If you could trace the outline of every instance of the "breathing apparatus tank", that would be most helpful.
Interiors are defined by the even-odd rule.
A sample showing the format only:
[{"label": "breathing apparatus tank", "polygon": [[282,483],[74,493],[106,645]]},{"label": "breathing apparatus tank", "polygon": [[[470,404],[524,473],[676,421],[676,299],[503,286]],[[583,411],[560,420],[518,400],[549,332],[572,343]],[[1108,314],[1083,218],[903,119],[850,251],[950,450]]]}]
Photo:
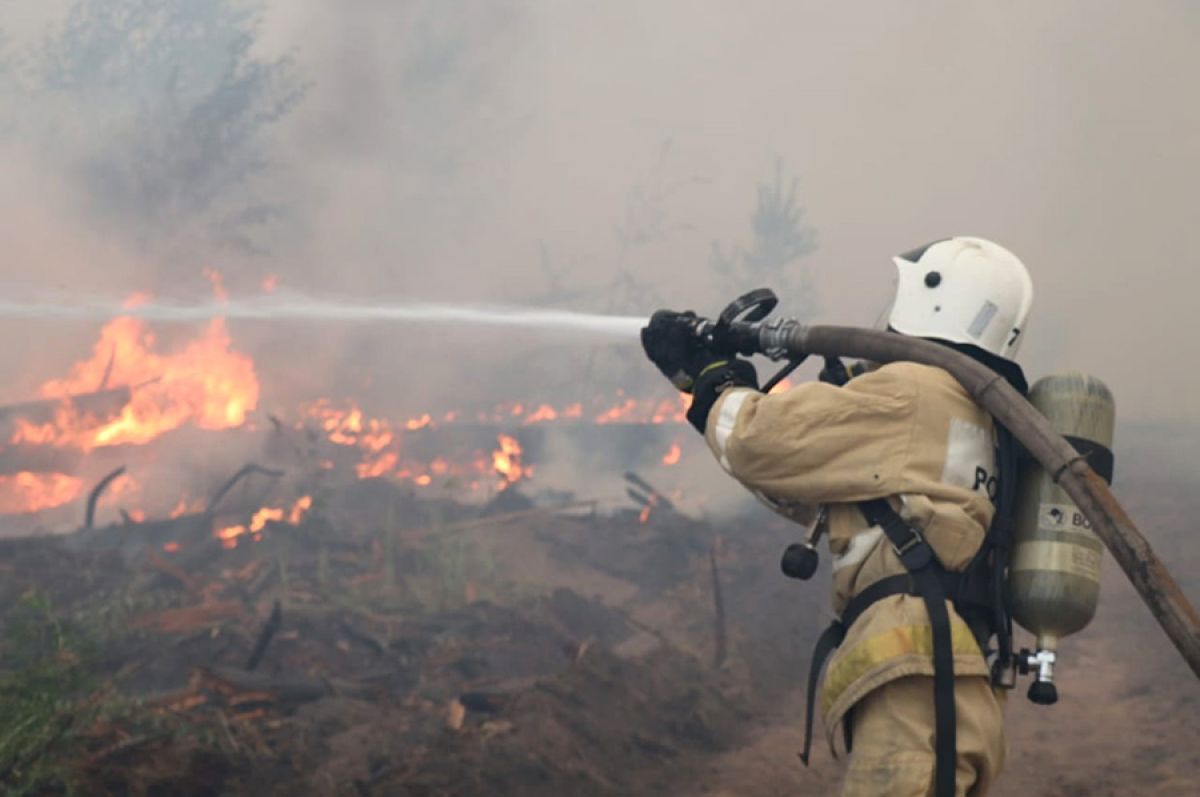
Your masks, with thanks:
[{"label": "breathing apparatus tank", "polygon": [[[1017,664],[1022,672],[1034,671],[1036,677],[1028,692],[1030,701],[1048,705],[1057,701],[1054,673],[1059,639],[1082,629],[1092,620],[1098,603],[1100,566],[1103,548],[1084,515],[1045,469],[1032,460],[1023,462],[1019,471],[1014,534],[1008,577],[1013,619],[1036,637],[1035,651],[1022,650]],[[1098,474],[1111,484],[1113,463],[1112,446],[1115,409],[1112,393],[1098,378],[1078,373],[1048,375],[1034,384],[1028,400],[1048,419],[1052,427],[1074,446]]]}]

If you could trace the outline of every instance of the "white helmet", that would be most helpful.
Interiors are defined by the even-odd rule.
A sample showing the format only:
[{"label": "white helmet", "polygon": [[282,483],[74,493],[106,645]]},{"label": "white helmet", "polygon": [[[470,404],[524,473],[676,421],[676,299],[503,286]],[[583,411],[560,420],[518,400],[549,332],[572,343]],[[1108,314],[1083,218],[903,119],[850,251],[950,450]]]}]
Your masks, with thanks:
[{"label": "white helmet", "polygon": [[1006,359],[1013,359],[1020,344],[1033,296],[1032,281],[1024,264],[1008,250],[987,240],[971,237],[956,237],[935,242],[893,258],[899,272],[896,295],[889,318],[889,328],[906,335],[973,345]]}]

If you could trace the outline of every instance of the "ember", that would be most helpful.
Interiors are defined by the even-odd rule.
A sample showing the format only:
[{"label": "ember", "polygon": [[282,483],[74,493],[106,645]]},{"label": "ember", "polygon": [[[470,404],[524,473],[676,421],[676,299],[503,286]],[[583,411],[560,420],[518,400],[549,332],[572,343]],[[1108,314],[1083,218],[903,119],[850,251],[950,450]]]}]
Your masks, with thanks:
[{"label": "ember", "polygon": [[681,446],[677,442],[672,444],[670,450],[662,458],[661,463],[666,466],[671,466],[676,464],[680,461],[681,455]]}]

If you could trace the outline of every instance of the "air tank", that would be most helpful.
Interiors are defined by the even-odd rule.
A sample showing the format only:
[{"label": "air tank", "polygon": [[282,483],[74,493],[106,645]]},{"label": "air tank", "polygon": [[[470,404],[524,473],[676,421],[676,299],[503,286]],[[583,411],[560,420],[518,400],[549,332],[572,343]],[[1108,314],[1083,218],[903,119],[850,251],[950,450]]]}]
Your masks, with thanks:
[{"label": "air tank", "polygon": [[[1020,666],[1023,672],[1034,671],[1036,675],[1028,696],[1034,703],[1051,704],[1058,700],[1054,679],[1058,640],[1083,628],[1092,620],[1098,603],[1103,545],[1091,529],[1089,521],[1045,469],[1032,460],[1025,460],[1019,471],[1013,548],[1008,572],[1013,619],[1036,637],[1035,651],[1021,651]],[[1084,457],[1095,471],[1111,483],[1113,462],[1112,447],[1115,407],[1111,392],[1099,379],[1079,372],[1050,375],[1034,384],[1028,399]]]}]

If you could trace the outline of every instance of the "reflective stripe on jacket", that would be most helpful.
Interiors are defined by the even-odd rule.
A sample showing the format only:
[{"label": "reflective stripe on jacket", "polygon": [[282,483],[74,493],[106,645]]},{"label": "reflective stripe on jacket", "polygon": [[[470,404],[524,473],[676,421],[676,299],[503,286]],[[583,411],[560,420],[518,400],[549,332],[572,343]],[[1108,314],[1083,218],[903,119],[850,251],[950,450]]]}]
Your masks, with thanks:
[{"label": "reflective stripe on jacket", "polygon": [[[868,528],[855,502],[888,496],[897,510],[923,532],[944,567],[962,571],[981,546],[994,509],[990,496],[997,488],[991,416],[975,404],[952,376],[938,368],[911,363],[891,363],[854,379],[842,388],[814,381],[771,396],[740,387],[725,391],[709,416],[706,439],[723,467],[757,496],[791,519],[812,518],[816,506],[824,506],[833,566],[833,609],[840,615],[850,598],[879,579],[906,572],[878,527]],[[920,597],[894,596],[877,602],[859,618],[829,662],[821,697],[822,714],[830,740],[846,712],[872,689],[907,674],[932,674],[931,633]],[[956,675],[988,675],[988,667],[964,622],[951,612]]]}]

